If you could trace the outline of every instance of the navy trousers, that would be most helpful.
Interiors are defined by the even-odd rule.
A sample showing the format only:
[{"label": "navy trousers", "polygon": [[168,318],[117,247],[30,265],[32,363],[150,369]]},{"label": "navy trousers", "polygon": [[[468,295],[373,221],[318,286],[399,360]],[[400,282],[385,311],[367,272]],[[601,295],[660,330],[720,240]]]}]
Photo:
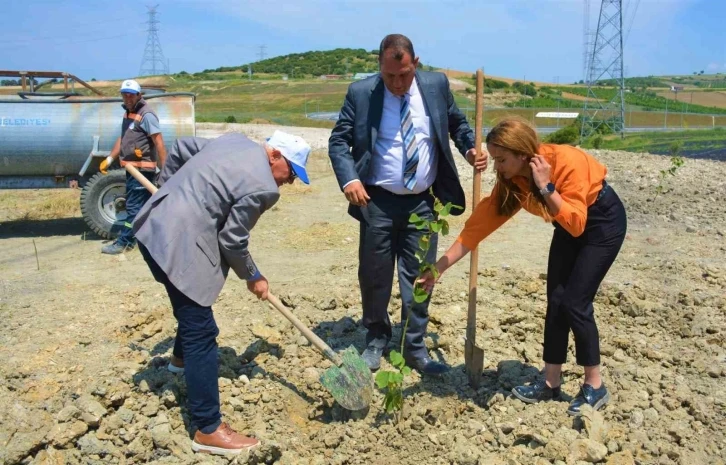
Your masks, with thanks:
[{"label": "navy trousers", "polygon": [[173,313],[178,323],[177,335],[174,348],[174,355],[184,360],[184,374],[187,386],[188,407],[192,424],[204,434],[209,434],[215,431],[221,422],[218,380],[218,348],[216,338],[219,333],[211,307],[202,306],[190,299],[175,287],[144,246],[139,242],[139,248],[155,279],[165,286],[173,309]]},{"label": "navy trousers", "polygon": [[[116,241],[117,244],[127,247],[131,247],[135,246],[136,240],[133,232],[132,225],[135,217],[146,202],[152,195],[139,181],[127,172],[126,175],[126,210],[127,216],[120,234]],[[150,182],[154,182],[155,173],[143,171],[141,172]]]},{"label": "navy trousers", "polygon": [[[404,355],[408,358],[419,358],[428,355],[424,341],[428,320],[429,299],[422,303],[414,303],[413,296],[414,281],[418,275],[418,261],[415,255],[423,231],[416,229],[409,221],[411,214],[415,213],[422,218],[434,220],[433,199],[427,192],[413,195],[397,195],[376,186],[365,186],[370,198],[367,207],[361,209],[363,218],[360,223],[359,264],[359,282],[362,296],[363,316],[362,323],[368,329],[366,344],[374,341],[387,343],[393,334],[387,308],[391,297],[394,268],[397,264],[402,307],[401,320],[403,324],[410,313],[410,318],[404,345]],[[432,234],[430,241],[430,247],[425,261],[435,263],[438,235]]]}]

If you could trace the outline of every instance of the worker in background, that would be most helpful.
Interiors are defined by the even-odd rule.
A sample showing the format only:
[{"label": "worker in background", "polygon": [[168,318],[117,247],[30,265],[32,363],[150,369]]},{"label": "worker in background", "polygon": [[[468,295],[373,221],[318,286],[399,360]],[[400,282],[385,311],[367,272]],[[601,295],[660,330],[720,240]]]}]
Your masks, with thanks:
[{"label": "worker in background", "polygon": [[[158,167],[163,167],[166,157],[166,152],[158,118],[142,97],[140,85],[134,80],[124,80],[120,90],[124,102],[123,107],[126,111],[122,123],[121,136],[116,141],[109,155],[100,165],[101,173],[106,174],[109,167],[116,159],[120,158],[121,167],[132,164],[148,179],[153,182]],[[152,194],[133,177],[127,172],[126,177],[126,211],[127,215],[120,235],[113,243],[105,245],[102,249],[102,253],[114,255],[122,253],[126,250],[134,248],[136,241],[132,228],[132,224],[136,215]]]}]

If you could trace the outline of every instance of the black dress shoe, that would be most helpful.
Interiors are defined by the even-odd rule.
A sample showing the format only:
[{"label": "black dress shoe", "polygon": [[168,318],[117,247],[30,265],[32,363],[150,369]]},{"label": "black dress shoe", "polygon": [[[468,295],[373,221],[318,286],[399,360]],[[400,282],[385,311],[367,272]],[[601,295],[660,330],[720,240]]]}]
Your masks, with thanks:
[{"label": "black dress shoe", "polygon": [[561,387],[549,388],[543,379],[530,385],[518,386],[512,389],[513,396],[526,403],[536,403],[542,401],[557,400],[561,399]]},{"label": "black dress shoe", "polygon": [[598,390],[587,384],[583,384],[578,395],[570,404],[568,408],[567,413],[572,416],[581,416],[581,407],[588,403],[594,410],[598,410],[610,401],[610,396],[603,382]]},{"label": "black dress shoe", "polygon": [[416,359],[406,358],[406,364],[413,369],[415,369],[424,375],[440,375],[447,372],[451,369],[448,365],[434,361],[428,356],[424,356]]}]

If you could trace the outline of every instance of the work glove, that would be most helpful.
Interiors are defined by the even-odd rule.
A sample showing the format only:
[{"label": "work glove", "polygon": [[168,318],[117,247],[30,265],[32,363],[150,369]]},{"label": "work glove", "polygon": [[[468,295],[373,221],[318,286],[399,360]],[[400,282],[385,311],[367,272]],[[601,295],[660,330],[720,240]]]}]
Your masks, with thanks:
[{"label": "work glove", "polygon": [[104,175],[106,175],[109,167],[113,162],[114,158],[110,156],[109,156],[104,160],[102,161],[99,167],[100,172]]}]

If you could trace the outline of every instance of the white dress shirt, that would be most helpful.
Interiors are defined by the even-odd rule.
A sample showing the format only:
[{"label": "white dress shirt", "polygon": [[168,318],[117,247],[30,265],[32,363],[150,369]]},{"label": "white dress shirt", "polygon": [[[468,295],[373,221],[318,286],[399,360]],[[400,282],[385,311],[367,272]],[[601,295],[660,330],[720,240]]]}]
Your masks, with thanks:
[{"label": "white dress shirt", "polygon": [[383,111],[376,141],[373,151],[368,179],[364,180],[366,184],[379,186],[393,193],[403,195],[420,193],[428,189],[434,182],[437,170],[437,159],[431,135],[430,119],[426,114],[424,103],[416,82],[415,77],[408,92],[409,103],[419,157],[416,176],[416,185],[412,191],[405,188],[403,181],[403,173],[406,160],[404,155],[400,113],[401,103],[401,98],[393,94],[384,86],[384,100]]}]

